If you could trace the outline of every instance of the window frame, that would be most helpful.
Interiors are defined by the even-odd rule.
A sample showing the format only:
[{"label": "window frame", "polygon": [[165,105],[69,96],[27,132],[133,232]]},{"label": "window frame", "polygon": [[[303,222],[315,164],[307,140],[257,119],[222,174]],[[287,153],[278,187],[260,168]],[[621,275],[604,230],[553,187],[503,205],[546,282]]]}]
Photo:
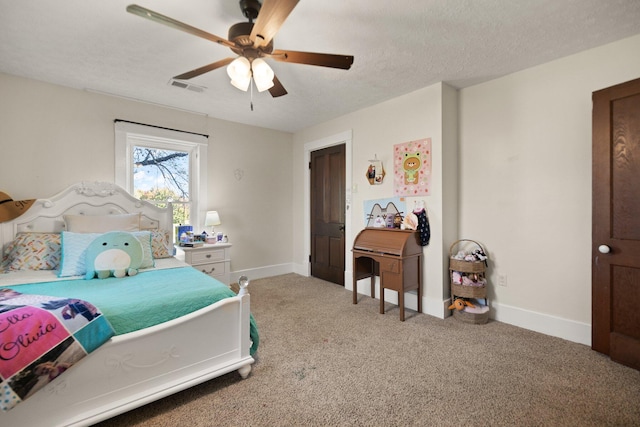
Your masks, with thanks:
[{"label": "window frame", "polygon": [[191,208],[190,221],[195,230],[199,230],[204,222],[204,214],[207,204],[207,158],[208,136],[204,135],[163,128],[122,121],[115,121],[115,177],[114,182],[133,195],[133,147],[138,146],[179,151],[188,151],[190,155],[190,166],[189,189]]}]

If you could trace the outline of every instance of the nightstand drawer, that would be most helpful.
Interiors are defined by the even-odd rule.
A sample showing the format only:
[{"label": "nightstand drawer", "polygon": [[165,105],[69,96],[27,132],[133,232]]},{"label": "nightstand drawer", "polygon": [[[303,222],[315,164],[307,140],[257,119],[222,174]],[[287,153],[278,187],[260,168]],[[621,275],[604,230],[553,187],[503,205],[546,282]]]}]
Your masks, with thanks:
[{"label": "nightstand drawer", "polygon": [[226,262],[216,262],[218,263],[213,263],[194,265],[192,267],[206,274],[213,276],[218,276],[222,275],[226,273]]},{"label": "nightstand drawer", "polygon": [[225,251],[223,250],[210,249],[212,250],[204,250],[194,251],[191,255],[191,262],[193,265],[197,264],[212,263],[210,262],[224,261]]},{"label": "nightstand drawer", "polygon": [[232,245],[229,243],[218,243],[216,244],[205,244],[201,246],[191,247],[178,247],[179,251],[184,254],[184,261],[196,269],[215,278],[228,286],[230,284],[231,262],[231,258],[230,249]]}]

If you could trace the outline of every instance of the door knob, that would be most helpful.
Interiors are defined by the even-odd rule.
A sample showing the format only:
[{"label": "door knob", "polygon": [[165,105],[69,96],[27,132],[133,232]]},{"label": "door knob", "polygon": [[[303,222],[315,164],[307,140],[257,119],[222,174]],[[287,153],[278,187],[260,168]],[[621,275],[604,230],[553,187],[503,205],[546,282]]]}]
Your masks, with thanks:
[{"label": "door knob", "polygon": [[604,245],[604,244],[598,247],[599,252],[605,254],[610,253],[611,249],[608,245]]},{"label": "door knob", "polygon": [[343,231],[345,230],[345,226],[343,225],[341,225],[338,227],[339,231]]}]

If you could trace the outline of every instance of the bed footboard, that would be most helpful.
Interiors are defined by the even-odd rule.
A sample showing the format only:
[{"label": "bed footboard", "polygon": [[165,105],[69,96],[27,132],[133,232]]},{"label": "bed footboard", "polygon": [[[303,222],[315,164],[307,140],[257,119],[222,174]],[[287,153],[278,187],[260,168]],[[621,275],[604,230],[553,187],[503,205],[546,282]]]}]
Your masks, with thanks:
[{"label": "bed footboard", "polygon": [[81,426],[93,424],[219,376],[237,370],[243,379],[249,375],[254,360],[250,355],[250,296],[246,291],[246,283],[237,296],[225,299],[205,308],[169,322],[139,331],[115,337],[37,393],[8,412],[0,414],[0,425],[14,425]]}]

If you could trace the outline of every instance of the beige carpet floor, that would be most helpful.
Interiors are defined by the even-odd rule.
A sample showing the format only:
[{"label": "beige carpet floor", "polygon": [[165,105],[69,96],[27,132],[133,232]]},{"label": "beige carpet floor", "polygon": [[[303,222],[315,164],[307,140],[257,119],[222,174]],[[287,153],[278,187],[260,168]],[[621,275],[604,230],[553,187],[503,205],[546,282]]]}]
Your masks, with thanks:
[{"label": "beige carpet floor", "polygon": [[451,317],[444,320],[408,311],[406,322],[400,322],[397,307],[386,303],[387,314],[378,314],[379,301],[360,294],[358,305],[352,305],[352,293],[337,285],[293,274],[252,281],[250,288],[252,310],[260,331],[261,341],[251,375],[244,381],[234,372],[101,423],[100,427],[125,426],[163,427],[170,426],[450,426],[458,425],[516,426],[640,426],[640,372],[615,363],[585,346],[493,321],[483,325],[465,324]]}]

